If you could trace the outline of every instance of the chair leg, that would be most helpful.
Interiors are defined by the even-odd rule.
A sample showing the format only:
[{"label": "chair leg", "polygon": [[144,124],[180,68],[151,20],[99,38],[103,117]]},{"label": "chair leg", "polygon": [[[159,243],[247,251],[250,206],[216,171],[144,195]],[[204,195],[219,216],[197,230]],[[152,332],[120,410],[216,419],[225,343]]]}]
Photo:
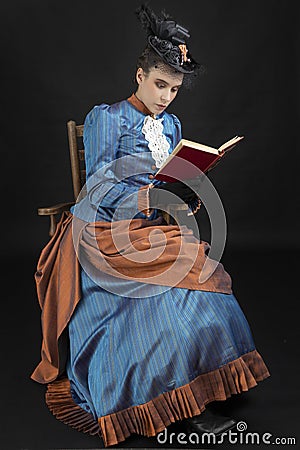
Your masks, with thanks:
[{"label": "chair leg", "polygon": [[56,224],[56,219],[54,214],[53,214],[51,215],[50,216],[50,224],[49,235],[51,238],[54,234],[56,230],[57,222]]}]

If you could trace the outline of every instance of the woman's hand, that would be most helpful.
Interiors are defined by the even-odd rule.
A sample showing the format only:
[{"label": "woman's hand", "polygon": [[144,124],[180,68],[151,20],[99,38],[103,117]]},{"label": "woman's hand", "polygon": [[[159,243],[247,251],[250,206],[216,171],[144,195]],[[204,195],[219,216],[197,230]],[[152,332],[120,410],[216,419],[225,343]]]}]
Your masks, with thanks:
[{"label": "woman's hand", "polygon": [[184,202],[190,205],[191,204],[197,203],[197,211],[199,208],[199,198],[197,194],[193,188],[198,187],[200,183],[200,179],[188,180],[188,185],[180,181],[174,182],[168,182],[158,186],[153,187],[149,189],[149,199],[150,207],[156,207],[159,205],[167,205],[171,203],[176,203],[173,196],[168,194],[168,192],[180,198]]}]

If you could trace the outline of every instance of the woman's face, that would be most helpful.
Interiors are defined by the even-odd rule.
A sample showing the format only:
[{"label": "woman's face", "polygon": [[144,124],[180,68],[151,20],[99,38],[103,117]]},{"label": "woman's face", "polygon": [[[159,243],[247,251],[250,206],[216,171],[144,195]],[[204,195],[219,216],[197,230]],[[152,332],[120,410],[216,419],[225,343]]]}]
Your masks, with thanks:
[{"label": "woman's face", "polygon": [[151,112],[156,115],[163,112],[175,98],[182,84],[183,78],[183,74],[178,74],[170,75],[158,68],[152,68],[147,76],[141,67],[136,72],[136,79],[138,84],[138,88],[136,94],[137,98],[142,101]]}]

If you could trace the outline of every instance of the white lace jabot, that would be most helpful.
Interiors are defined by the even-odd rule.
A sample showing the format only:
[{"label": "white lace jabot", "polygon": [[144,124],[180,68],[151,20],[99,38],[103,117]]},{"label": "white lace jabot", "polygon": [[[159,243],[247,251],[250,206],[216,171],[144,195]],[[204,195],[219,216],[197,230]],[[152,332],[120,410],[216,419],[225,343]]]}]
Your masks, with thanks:
[{"label": "white lace jabot", "polygon": [[160,168],[166,159],[169,155],[168,151],[170,147],[165,135],[163,133],[163,118],[155,119],[149,115],[145,117],[142,129],[142,131],[145,136],[145,138],[148,142],[148,146],[151,152],[152,156],[155,161],[157,168]]}]

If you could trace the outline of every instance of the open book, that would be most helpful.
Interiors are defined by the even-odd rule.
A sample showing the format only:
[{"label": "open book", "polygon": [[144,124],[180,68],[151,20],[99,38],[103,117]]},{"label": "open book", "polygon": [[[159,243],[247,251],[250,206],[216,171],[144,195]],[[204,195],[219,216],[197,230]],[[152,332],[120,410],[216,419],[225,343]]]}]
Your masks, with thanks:
[{"label": "open book", "polygon": [[223,144],[218,148],[211,147],[195,142],[184,139],[180,141],[161,167],[155,175],[155,178],[161,181],[166,181],[170,182],[179,180],[182,181],[200,176],[201,172],[206,173],[216,166],[224,156],[226,154],[240,141],[245,137],[243,136],[236,136]]}]

